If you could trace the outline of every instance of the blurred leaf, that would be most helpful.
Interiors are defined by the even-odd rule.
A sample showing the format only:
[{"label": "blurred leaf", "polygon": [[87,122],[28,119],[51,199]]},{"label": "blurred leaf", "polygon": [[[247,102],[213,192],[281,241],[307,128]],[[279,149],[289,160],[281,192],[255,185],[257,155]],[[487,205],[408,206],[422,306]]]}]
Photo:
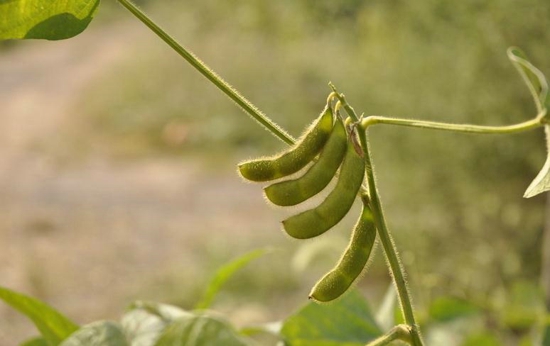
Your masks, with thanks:
[{"label": "blurred leaf", "polygon": [[282,322],[274,322],[261,325],[257,325],[241,328],[239,331],[240,334],[250,339],[253,345],[258,345],[285,346],[284,339],[280,332]]},{"label": "blurred leaf", "polygon": [[538,286],[533,283],[525,281],[514,282],[512,288],[508,294],[502,317],[504,325],[513,329],[529,329],[539,321],[545,314],[545,308],[542,290]]},{"label": "blurred leaf", "polygon": [[503,344],[494,335],[486,333],[479,333],[468,336],[466,339],[461,345],[462,346],[500,346]]},{"label": "blurred leaf", "polygon": [[399,323],[396,320],[396,309],[399,310],[397,302],[397,293],[394,284],[390,283],[382,301],[381,305],[378,310],[375,317],[378,324],[382,330],[388,330]]},{"label": "blurred leaf", "polygon": [[165,328],[177,319],[192,316],[192,314],[174,306],[154,303],[136,302],[131,306],[129,311],[124,314],[121,321],[122,327],[125,334],[132,346],[151,346],[156,342]]},{"label": "blurred leaf", "polygon": [[306,242],[301,244],[292,258],[291,266],[297,273],[302,273],[311,269],[312,265],[317,264],[326,258],[328,254],[334,254],[335,257],[340,256],[342,249],[347,246],[348,239],[343,237],[326,236],[313,242]]},{"label": "blurred leaf", "polygon": [[50,346],[50,344],[44,338],[40,337],[36,337],[28,340],[26,341],[19,345],[21,346]]},{"label": "blurred leaf", "polygon": [[524,52],[516,47],[510,47],[507,52],[509,58],[517,69],[524,81],[527,85],[532,95],[537,107],[537,111],[540,112],[547,107],[546,105],[550,102],[550,98],[548,94],[548,83],[543,73],[530,62]]},{"label": "blurred leaf", "polygon": [[479,310],[476,306],[469,302],[464,300],[452,297],[439,297],[432,302],[429,308],[430,317],[434,320],[438,322],[447,322],[459,318],[466,317],[470,316],[479,312]]},{"label": "blurred leaf", "polygon": [[99,0],[75,0],[67,1],[33,0],[20,1],[14,0],[4,0],[0,2],[0,40],[13,39],[40,39],[57,40],[69,38],[77,35],[83,31],[91,21],[100,2]]},{"label": "blurred leaf", "polygon": [[34,298],[26,296],[3,287],[0,287],[0,299],[4,300],[9,305],[32,320],[32,321],[45,339],[49,344],[55,346],[65,339],[78,328],[78,326],[56,310],[44,303]]},{"label": "blurred leaf", "polygon": [[282,337],[280,333],[282,325],[282,322],[271,322],[273,323],[261,324],[263,325],[250,326],[242,328],[238,331],[243,335],[249,337],[253,337],[256,339],[260,338],[265,341],[270,339],[272,345],[273,343],[282,341]]},{"label": "blurred leaf", "polygon": [[224,265],[216,271],[207,288],[203,296],[196,306],[195,309],[205,309],[209,307],[225,282],[235,274],[238,270],[242,268],[250,262],[259,257],[260,257],[269,252],[267,249],[258,249],[247,253]]},{"label": "blurred leaf", "polygon": [[193,316],[175,320],[172,324],[165,329],[155,346],[208,346],[213,345],[236,346],[246,346],[251,344],[240,337],[234,329],[227,323],[216,318],[205,315],[193,315]]},{"label": "blurred leaf", "polygon": [[82,328],[74,333],[66,340],[59,345],[62,346],[129,346],[129,343],[127,342],[123,332],[119,325],[110,321],[98,321],[82,327]]},{"label": "blurred leaf", "polygon": [[546,325],[544,327],[543,334],[542,332],[542,337],[541,346],[550,346],[550,321],[547,321]]},{"label": "blurred leaf", "polygon": [[382,331],[376,324],[375,320],[364,298],[355,290],[351,290],[341,298],[334,302],[327,304],[320,304],[312,302],[284,321],[281,333],[292,346],[361,346],[381,335]]}]

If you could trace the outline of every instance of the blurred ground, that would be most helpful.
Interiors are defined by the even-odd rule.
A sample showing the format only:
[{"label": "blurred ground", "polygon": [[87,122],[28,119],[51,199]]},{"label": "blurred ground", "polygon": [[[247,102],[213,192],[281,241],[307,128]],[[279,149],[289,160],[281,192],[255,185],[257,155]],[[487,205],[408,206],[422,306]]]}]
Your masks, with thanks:
[{"label": "blurred ground", "polygon": [[[163,158],[150,158],[128,162],[93,156],[74,162],[59,160],[51,146],[64,144],[62,133],[70,131],[72,103],[88,84],[110,65],[120,60],[136,38],[132,28],[135,23],[91,30],[76,39],[59,42],[27,42],[0,54],[0,242],[3,250],[0,254],[0,284],[45,300],[79,322],[88,322],[95,319],[116,318],[125,306],[138,297],[167,301],[166,289],[150,289],[178,271],[184,272],[182,280],[193,280],[195,285],[202,283],[213,268],[203,264],[206,256],[234,257],[252,244],[268,244],[267,239],[281,237],[277,229],[277,216],[264,203],[257,187],[242,183],[228,159],[215,171],[195,157]],[[2,304],[0,310],[0,345],[9,346],[35,334],[30,323]],[[192,295],[185,292],[174,292],[172,297]],[[151,291],[161,291],[165,296],[151,296]],[[254,318],[265,319],[261,311]]]}]

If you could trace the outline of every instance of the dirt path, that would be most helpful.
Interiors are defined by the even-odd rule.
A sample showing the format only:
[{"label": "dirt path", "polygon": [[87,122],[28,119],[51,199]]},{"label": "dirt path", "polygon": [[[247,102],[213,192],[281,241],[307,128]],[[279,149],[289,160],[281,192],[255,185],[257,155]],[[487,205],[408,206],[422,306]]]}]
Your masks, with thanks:
[{"label": "dirt path", "polygon": [[[221,235],[231,239],[235,232],[246,233],[260,243],[266,239],[257,229],[278,238],[276,215],[265,206],[256,187],[242,183],[229,167],[216,174],[205,174],[197,161],[152,159],[128,163],[112,162],[100,157],[90,158],[77,165],[61,166],[48,155],[33,149],[53,138],[62,143],[61,131],[71,118],[72,100],[107,67],[121,59],[136,33],[133,24],[123,24],[115,30],[93,29],[75,39],[57,42],[24,42],[17,48],[0,52],[0,240],[3,250],[0,254],[0,284],[45,300],[81,323],[101,318],[116,318],[127,304],[148,289],[154,280],[184,268],[188,270],[183,278],[192,279],[194,275],[200,275],[200,267],[193,269],[205,249]],[[0,303],[0,345],[8,346],[15,345],[35,333],[29,322]]]}]

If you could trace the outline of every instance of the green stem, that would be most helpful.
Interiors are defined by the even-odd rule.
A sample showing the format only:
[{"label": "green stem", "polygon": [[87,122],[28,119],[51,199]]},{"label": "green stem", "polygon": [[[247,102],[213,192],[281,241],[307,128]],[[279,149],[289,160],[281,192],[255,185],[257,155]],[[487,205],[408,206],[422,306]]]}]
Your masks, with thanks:
[{"label": "green stem", "polygon": [[191,52],[183,47],[162,29],[157,25],[129,0],[116,0],[128,10],[144,24],[148,27],[181,56],[199,72],[211,82],[253,118],[266,128],[273,134],[286,143],[292,145],[296,140],[276,124],[236,90],[232,87]]},{"label": "green stem", "polygon": [[[389,264],[390,271],[394,280],[405,322],[410,327],[411,344],[414,346],[423,346],[423,342],[420,335],[419,327],[416,322],[411,298],[405,278],[405,271],[398,257],[397,251],[386,223],[379,195],[377,189],[366,133],[366,131],[358,131],[359,136],[364,155],[367,180],[369,191],[370,202],[377,231]],[[346,111],[355,122],[359,119],[353,108],[346,102],[344,95],[338,93],[337,96]],[[330,87],[335,91],[334,85]]]},{"label": "green stem", "polygon": [[[405,322],[410,328],[410,343],[414,346],[423,346],[419,328],[415,320],[414,311],[410,294],[408,290],[404,269],[399,259],[395,245],[387,226],[376,184],[366,132],[369,126],[377,124],[384,124],[459,132],[487,134],[508,134],[526,131],[543,126],[546,110],[542,111],[533,119],[517,124],[505,126],[485,126],[465,124],[453,124],[419,120],[402,119],[379,116],[371,116],[364,118],[359,118],[351,106],[347,103],[343,94],[339,94],[333,84],[329,84],[344,108],[354,122],[359,123],[360,130],[358,133],[363,150],[366,168],[366,175],[368,186],[371,206],[380,240],[384,249],[397,291]],[[385,336],[368,346],[385,345],[391,341],[393,336]]]},{"label": "green stem", "polygon": [[387,124],[401,126],[414,127],[428,129],[432,129],[456,132],[460,132],[486,134],[508,134],[526,131],[542,126],[542,120],[545,114],[545,111],[532,119],[521,123],[505,126],[486,126],[466,124],[454,124],[420,120],[394,118],[374,115],[361,119],[361,127],[365,129],[372,125],[379,124]]},{"label": "green stem", "polygon": [[382,346],[387,345],[394,341],[399,340],[406,342],[410,344],[411,340],[410,327],[401,324],[394,327],[387,333],[384,335],[367,344],[366,346]]},{"label": "green stem", "polygon": [[[381,242],[385,251],[398,293],[405,321],[409,329],[410,341],[413,346],[422,346],[423,344],[418,326],[415,320],[412,303],[405,279],[404,270],[399,260],[395,246],[387,227],[377,189],[369,151],[366,130],[368,126],[381,123],[413,127],[444,130],[459,132],[488,133],[513,133],[528,130],[541,126],[544,114],[540,114],[535,119],[515,125],[498,127],[439,123],[427,121],[401,119],[373,116],[363,119],[360,124],[363,131],[358,131],[365,158],[367,179],[369,190],[370,202],[375,218],[375,222]],[[183,47],[151,20],[129,0],[116,0],[156,34],[198,71],[253,118],[287,144],[293,144],[296,140],[282,129],[199,59],[194,54]],[[337,96],[352,119],[357,123],[359,119],[353,109],[345,101],[343,95],[337,93]],[[383,341],[376,345],[384,345],[390,342]],[[335,93],[335,88],[331,85]]]}]

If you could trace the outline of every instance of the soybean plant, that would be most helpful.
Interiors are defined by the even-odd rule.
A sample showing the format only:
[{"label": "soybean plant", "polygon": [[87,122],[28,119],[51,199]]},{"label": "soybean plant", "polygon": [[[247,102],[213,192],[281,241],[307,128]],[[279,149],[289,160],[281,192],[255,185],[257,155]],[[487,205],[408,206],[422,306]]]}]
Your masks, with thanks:
[{"label": "soybean plant", "polygon": [[[346,293],[365,269],[377,237],[381,243],[395,284],[404,322],[367,345],[372,346],[386,345],[398,339],[415,346],[424,346],[405,277],[405,271],[398,258],[397,251],[386,222],[376,183],[367,134],[372,125],[381,124],[440,130],[484,134],[508,134],[546,127],[548,146],[550,150],[550,122],[547,117],[550,100],[548,93],[548,84],[544,76],[526,57],[518,48],[508,49],[508,57],[517,69],[528,88],[536,105],[537,113],[532,119],[510,126],[484,126],[465,124],[454,124],[377,116],[359,117],[343,95],[331,84],[326,106],[319,117],[306,129],[297,141],[263,113],[188,50],[181,46],[128,0],[117,0],[127,9],[254,119],[291,147],[282,153],[240,163],[238,167],[242,178],[256,182],[277,181],[266,187],[264,191],[269,201],[279,206],[292,206],[308,200],[326,188],[332,179],[337,179],[334,188],[319,205],[282,221],[283,228],[290,236],[300,239],[307,239],[319,236],[338,224],[347,213],[359,195],[362,203],[362,211],[355,226],[349,243],[338,263],[315,284],[309,295],[311,299],[321,303],[332,301]],[[43,21],[38,21],[28,28],[24,33],[20,24],[7,32],[17,38],[34,38],[34,29],[45,31],[57,39],[69,37],[79,32],[63,32],[57,23],[67,13],[61,13]],[[528,198],[550,190],[550,153],[543,168],[526,190],[524,197]],[[9,297],[26,313],[34,316],[35,311],[29,307],[32,301],[2,289],[4,298]],[[89,22],[99,1],[87,3],[89,16],[82,19],[74,30],[83,30]],[[48,310],[63,326],[66,337],[77,327]],[[10,16],[23,13],[18,5],[7,5]],[[57,344],[62,338],[54,333],[48,336]],[[34,6],[33,13],[40,18],[36,9],[41,6]],[[301,175],[297,178],[287,178],[296,173]]]},{"label": "soybean plant", "polygon": [[[338,181],[334,189],[317,207],[310,209],[288,218],[282,222],[284,230],[291,236],[298,239],[306,239],[319,236],[337,224],[350,210],[363,181],[365,171],[364,162],[354,145],[347,144],[354,140],[354,131],[346,132],[339,112],[340,102],[336,108],[336,125],[317,160],[305,174],[297,179],[280,182],[266,188],[266,195],[275,195],[279,205],[294,205],[311,197],[321,191],[329,183],[336,171],[340,166]],[[258,177],[266,177],[265,172],[296,172],[314,159],[311,154],[320,150],[317,146],[321,141],[307,139],[318,137],[319,133],[318,126],[312,126],[304,135],[305,140],[301,140],[298,145],[272,159],[262,159],[252,160],[239,164],[239,169],[244,178],[253,177],[253,182]],[[321,118],[326,114],[332,114],[332,100],[335,96],[331,94],[328,99],[328,103]],[[279,177],[283,174],[274,174],[272,176]],[[315,180],[320,175],[324,176],[319,180]],[[293,165],[292,159],[296,160]]]},{"label": "soybean plant", "polygon": [[[255,120],[284,142],[294,146],[286,152],[272,157],[249,161],[239,165],[240,174],[247,179],[260,182],[284,178],[301,170],[311,163],[311,168],[299,178],[275,183],[265,188],[265,192],[269,200],[278,205],[294,205],[306,200],[325,188],[334,175],[339,177],[336,186],[320,205],[283,221],[284,230],[294,238],[304,239],[318,236],[336,224],[346,215],[357,196],[361,197],[363,208],[349,244],[338,264],[317,283],[310,294],[311,299],[321,302],[333,300],[345,293],[364,269],[377,235],[388,261],[388,266],[394,280],[403,316],[404,324],[396,326],[384,335],[368,344],[372,346],[386,345],[398,339],[415,346],[424,345],[414,311],[403,268],[398,258],[397,251],[386,223],[376,183],[366,131],[373,125],[383,124],[449,131],[485,134],[510,134],[542,127],[550,134],[546,110],[550,105],[547,82],[543,74],[527,60],[526,56],[518,48],[509,48],[508,56],[527,85],[537,108],[536,116],[524,122],[507,126],[484,126],[465,124],[453,124],[378,116],[358,117],[343,95],[332,85],[326,108],[317,122],[306,130],[298,142],[263,113],[195,56],[175,41],[128,0],[117,0]],[[550,189],[550,154],[546,163],[523,197],[530,197]],[[347,113],[345,154],[341,154],[344,144],[340,143],[342,136],[339,122],[344,120],[339,112],[342,108]]]}]

